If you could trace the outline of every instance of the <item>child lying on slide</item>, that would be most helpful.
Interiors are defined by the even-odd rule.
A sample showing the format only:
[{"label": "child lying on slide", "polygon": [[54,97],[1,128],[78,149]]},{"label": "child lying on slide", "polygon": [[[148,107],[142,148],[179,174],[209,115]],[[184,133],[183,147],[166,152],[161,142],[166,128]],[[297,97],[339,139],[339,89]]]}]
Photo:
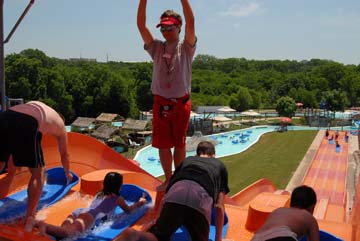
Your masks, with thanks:
[{"label": "child lying on slide", "polygon": [[105,177],[103,183],[103,189],[97,193],[96,197],[88,209],[84,209],[78,214],[74,213],[68,216],[66,220],[59,226],[48,224],[44,222],[33,219],[29,222],[25,230],[30,232],[34,227],[38,227],[42,235],[46,233],[61,239],[71,237],[84,232],[94,226],[95,221],[102,218],[119,206],[126,212],[130,212],[136,208],[146,204],[146,200],[143,196],[135,203],[130,206],[127,205],[123,197],[119,195],[120,190],[123,183],[123,179],[122,175],[116,172],[109,172]]}]

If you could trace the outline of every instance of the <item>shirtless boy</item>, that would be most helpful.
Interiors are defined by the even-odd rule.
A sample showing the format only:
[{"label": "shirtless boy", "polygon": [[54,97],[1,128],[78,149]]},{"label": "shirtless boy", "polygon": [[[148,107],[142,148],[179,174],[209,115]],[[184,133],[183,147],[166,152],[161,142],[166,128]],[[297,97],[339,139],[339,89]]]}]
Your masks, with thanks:
[{"label": "shirtless boy", "polygon": [[257,230],[251,241],[296,241],[300,238],[305,235],[308,237],[307,241],[319,241],[319,227],[317,221],[312,214],[316,203],[316,192],[310,187],[303,185],[294,189],[291,196],[290,208],[284,207],[277,209],[271,213],[262,227]]}]

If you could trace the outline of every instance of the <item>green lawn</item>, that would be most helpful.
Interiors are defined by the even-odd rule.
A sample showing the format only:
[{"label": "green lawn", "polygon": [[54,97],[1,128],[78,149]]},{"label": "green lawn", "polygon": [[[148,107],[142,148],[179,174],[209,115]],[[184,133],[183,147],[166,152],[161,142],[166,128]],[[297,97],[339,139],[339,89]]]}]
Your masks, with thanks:
[{"label": "green lawn", "polygon": [[290,131],[282,133],[273,132],[263,135],[259,141],[245,152],[235,155],[220,158],[227,167],[229,174],[230,195],[234,194],[254,182],[261,178],[266,178],[270,180],[280,189],[284,189],[287,185],[294,172],[306,153],[317,133],[317,131]]},{"label": "green lawn", "polygon": [[[220,158],[228,168],[229,178],[230,195],[234,194],[261,178],[266,178],[273,182],[276,187],[283,190],[287,185],[294,172],[306,153],[317,133],[317,131],[290,131],[282,133],[273,132],[263,135],[257,143],[243,153]],[[164,181],[164,175],[159,178]]]}]

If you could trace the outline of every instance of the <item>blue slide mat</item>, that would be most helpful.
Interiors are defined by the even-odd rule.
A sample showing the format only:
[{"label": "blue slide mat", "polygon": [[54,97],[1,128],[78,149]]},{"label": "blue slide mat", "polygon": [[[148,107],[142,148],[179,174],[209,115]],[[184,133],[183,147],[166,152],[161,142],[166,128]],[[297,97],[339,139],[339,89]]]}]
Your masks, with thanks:
[{"label": "blue slide mat", "polygon": [[[79,182],[79,178],[76,174],[72,172],[73,176],[73,180],[66,186],[66,179],[64,171],[62,167],[57,167],[46,170],[47,180],[43,187],[43,191],[38,204],[37,211],[46,206],[50,206],[58,201],[68,193],[71,188]],[[21,218],[25,216],[27,205],[27,188],[24,189],[9,196],[0,200],[0,223],[8,223],[18,218]]]},{"label": "blue slide mat", "polygon": [[[75,240],[82,241],[107,241],[112,240],[120,234],[121,232],[134,223],[139,219],[146,213],[150,206],[148,205],[144,205],[130,213],[126,213],[119,207],[115,208],[114,214],[111,214],[106,221],[98,223],[92,230],[85,234],[85,237],[81,237]],[[148,204],[152,202],[152,199],[148,192],[140,187],[130,184],[123,184],[121,189],[120,194],[125,200],[128,205],[130,205],[138,201],[140,197],[144,194]]]},{"label": "blue slide mat", "polygon": [[[320,241],[343,241],[343,240],[329,233],[322,230],[320,230]],[[307,241],[307,237],[302,237],[302,238],[298,240],[301,241]]]},{"label": "blue slide mat", "polygon": [[[188,233],[185,227],[180,227],[172,237],[171,241],[191,241],[190,235]],[[215,241],[216,229],[215,223],[216,219],[216,210],[214,207],[212,210],[211,223],[209,237],[209,241]],[[224,225],[222,231],[222,238],[225,238],[226,236],[227,231],[228,227],[228,218],[226,213],[225,212],[224,221]]]}]

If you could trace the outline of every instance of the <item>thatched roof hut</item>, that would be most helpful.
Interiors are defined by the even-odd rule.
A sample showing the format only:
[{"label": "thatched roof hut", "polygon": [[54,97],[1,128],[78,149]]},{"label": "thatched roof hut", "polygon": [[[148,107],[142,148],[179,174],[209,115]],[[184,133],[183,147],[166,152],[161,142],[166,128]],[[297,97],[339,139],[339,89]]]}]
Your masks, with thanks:
[{"label": "thatched roof hut", "polygon": [[96,119],[97,122],[108,122],[119,121],[123,121],[124,119],[123,117],[117,114],[109,113],[101,113]]},{"label": "thatched roof hut", "polygon": [[117,127],[106,125],[108,124],[103,124],[94,131],[91,133],[91,137],[92,136],[99,139],[108,140],[113,135],[119,132],[119,129]]},{"label": "thatched roof hut", "polygon": [[127,118],[124,123],[122,127],[124,129],[132,130],[137,131],[141,131],[145,130],[148,124],[148,121],[144,120],[136,120],[129,118]]},{"label": "thatched roof hut", "polygon": [[78,117],[71,125],[71,127],[80,128],[89,129],[92,124],[94,124],[95,120],[95,118],[82,117]]}]

